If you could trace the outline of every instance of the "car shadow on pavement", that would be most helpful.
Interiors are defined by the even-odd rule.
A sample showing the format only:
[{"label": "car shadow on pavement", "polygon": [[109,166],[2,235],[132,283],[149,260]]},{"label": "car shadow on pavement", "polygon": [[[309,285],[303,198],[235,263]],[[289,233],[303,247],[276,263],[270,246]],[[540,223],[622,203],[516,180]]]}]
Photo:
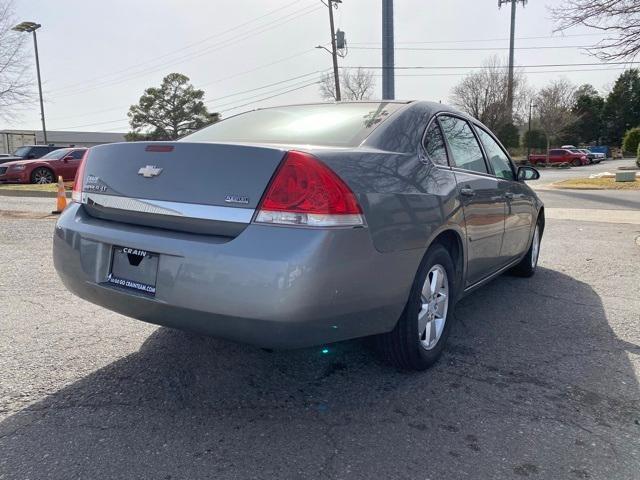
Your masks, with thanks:
[{"label": "car shadow on pavement", "polygon": [[456,324],[443,358],[434,368],[422,373],[400,372],[386,365],[362,340],[332,344],[326,354],[319,348],[271,353],[260,349],[164,328],[156,329],[137,352],[114,362],[0,422],[0,478],[465,478],[631,478],[636,474],[640,435],[637,381],[628,354],[640,355],[640,347],[620,341],[612,331],[599,296],[588,285],[557,271],[541,268],[532,280],[503,276],[462,301],[456,309]]}]

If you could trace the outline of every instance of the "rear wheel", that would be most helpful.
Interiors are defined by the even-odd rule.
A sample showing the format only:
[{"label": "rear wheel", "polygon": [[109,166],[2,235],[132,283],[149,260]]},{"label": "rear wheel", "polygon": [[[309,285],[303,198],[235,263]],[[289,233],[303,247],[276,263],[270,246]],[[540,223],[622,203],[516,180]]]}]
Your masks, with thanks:
[{"label": "rear wheel", "polygon": [[423,370],[435,363],[441,354],[449,334],[452,322],[450,318],[456,296],[455,273],[452,259],[447,250],[439,243],[429,249],[423,260],[411,290],[410,296],[401,317],[392,331],[379,337],[379,344],[386,359],[396,366],[404,369]]},{"label": "rear wheel", "polygon": [[530,247],[526,254],[518,265],[516,265],[512,270],[513,274],[524,277],[529,277],[533,276],[536,270],[539,256],[541,237],[542,233],[541,232],[540,222],[538,222],[535,227]]},{"label": "rear wheel", "polygon": [[54,174],[50,169],[43,167],[39,167],[34,170],[31,175],[31,183],[38,184],[48,184],[53,183],[54,179]]}]

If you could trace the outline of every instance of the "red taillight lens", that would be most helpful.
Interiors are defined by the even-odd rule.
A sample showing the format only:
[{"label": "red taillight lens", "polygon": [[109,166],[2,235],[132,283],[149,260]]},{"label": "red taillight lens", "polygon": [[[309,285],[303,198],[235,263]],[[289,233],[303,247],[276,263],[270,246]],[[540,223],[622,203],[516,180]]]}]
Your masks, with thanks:
[{"label": "red taillight lens", "polygon": [[72,201],[79,203],[83,202],[82,201],[82,193],[84,178],[84,174],[86,162],[89,151],[90,150],[86,150],[82,158],[79,166],[76,172],[73,185],[72,192]]},{"label": "red taillight lens", "polygon": [[262,199],[256,221],[263,223],[274,223],[317,226],[363,225],[362,211],[353,193],[339,176],[313,156],[304,152],[289,151],[276,173]]}]

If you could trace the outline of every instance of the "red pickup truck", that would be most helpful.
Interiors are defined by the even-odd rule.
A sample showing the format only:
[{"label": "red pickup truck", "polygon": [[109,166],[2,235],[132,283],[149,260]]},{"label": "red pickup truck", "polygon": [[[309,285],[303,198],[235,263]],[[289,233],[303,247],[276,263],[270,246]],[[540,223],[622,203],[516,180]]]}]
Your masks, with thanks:
[{"label": "red pickup truck", "polygon": [[[548,163],[568,163],[574,166],[589,165],[589,161],[587,157],[584,153],[575,153],[568,149],[551,149],[548,153]],[[529,157],[529,162],[534,165],[547,162],[547,155],[541,154],[531,154]]]}]

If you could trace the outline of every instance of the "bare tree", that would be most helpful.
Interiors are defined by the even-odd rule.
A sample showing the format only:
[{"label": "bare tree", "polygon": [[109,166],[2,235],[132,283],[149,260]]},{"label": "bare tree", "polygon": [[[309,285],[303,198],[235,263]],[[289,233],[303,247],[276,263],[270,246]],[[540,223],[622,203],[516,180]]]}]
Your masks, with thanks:
[{"label": "bare tree", "polygon": [[608,34],[606,38],[587,50],[596,57],[606,61],[632,59],[640,52],[640,2],[636,0],[564,0],[562,6],[550,9],[557,26],[557,31],[563,31],[572,27],[581,25],[600,30]]},{"label": "bare tree", "polygon": [[27,58],[25,56],[24,42],[28,39],[27,35],[12,31],[15,21],[12,2],[0,0],[0,118],[12,118],[16,111],[32,101],[31,80],[28,74],[29,70]]},{"label": "bare tree", "polygon": [[[359,67],[354,71],[346,69],[341,72],[340,81],[342,98],[346,100],[368,100],[373,96],[375,85],[375,80],[372,72]],[[335,89],[335,82],[333,73],[328,73],[322,77],[319,87],[321,95],[324,99],[331,100],[336,100]]]},{"label": "bare tree", "polygon": [[547,138],[547,156],[552,139],[557,138],[562,132],[573,124],[577,120],[577,116],[573,113],[573,109],[575,98],[575,87],[566,79],[552,81],[547,87],[542,88],[538,93],[536,100],[537,109],[536,107],[538,121]]},{"label": "bare tree", "polygon": [[[483,62],[481,70],[469,74],[457,85],[452,90],[451,99],[452,103],[470,115],[478,119],[490,128],[495,130],[511,122],[510,113],[508,109],[507,95],[508,73],[507,64],[502,62],[499,57],[494,56]],[[529,93],[525,77],[522,71],[515,70],[514,75],[513,94],[513,118],[516,122],[521,119]]]}]

